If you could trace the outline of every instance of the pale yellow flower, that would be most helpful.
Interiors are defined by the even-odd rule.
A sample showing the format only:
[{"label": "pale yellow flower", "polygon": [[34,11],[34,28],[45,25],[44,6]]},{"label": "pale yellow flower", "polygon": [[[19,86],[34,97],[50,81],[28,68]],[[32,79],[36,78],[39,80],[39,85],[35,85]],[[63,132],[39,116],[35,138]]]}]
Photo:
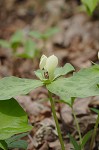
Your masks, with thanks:
[{"label": "pale yellow flower", "polygon": [[39,66],[41,70],[43,69],[48,72],[49,78],[50,79],[52,80],[54,77],[54,72],[58,64],[58,58],[54,55],[49,56],[48,58],[44,55],[43,54],[40,61],[40,65]]}]

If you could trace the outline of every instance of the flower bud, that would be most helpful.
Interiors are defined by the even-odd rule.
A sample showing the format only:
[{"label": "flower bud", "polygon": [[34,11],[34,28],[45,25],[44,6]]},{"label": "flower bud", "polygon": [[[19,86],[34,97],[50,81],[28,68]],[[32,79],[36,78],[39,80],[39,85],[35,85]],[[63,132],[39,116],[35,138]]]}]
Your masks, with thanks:
[{"label": "flower bud", "polygon": [[49,78],[53,78],[54,74],[54,72],[58,64],[58,59],[55,55],[51,55],[53,56],[48,57],[46,63],[45,69],[48,71],[49,77]]},{"label": "flower bud", "polygon": [[48,59],[44,54],[41,58],[40,63],[40,69],[44,69],[43,68],[48,72],[49,78],[51,81],[54,77],[54,72],[58,64],[58,58],[54,55],[49,56]]}]

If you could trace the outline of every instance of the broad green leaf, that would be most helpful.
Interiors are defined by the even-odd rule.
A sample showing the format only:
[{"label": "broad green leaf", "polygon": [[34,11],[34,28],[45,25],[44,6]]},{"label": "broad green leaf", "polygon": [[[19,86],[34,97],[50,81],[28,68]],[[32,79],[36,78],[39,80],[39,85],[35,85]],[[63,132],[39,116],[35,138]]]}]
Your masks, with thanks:
[{"label": "broad green leaf", "polygon": [[9,150],[10,149],[15,148],[27,149],[28,145],[28,143],[24,140],[17,140],[19,141],[15,141],[9,144],[8,145]]},{"label": "broad green leaf", "polygon": [[73,66],[70,64],[69,63],[65,64],[63,67],[57,68],[56,69],[54,74],[55,76],[56,79],[57,77],[65,75],[75,70]]},{"label": "broad green leaf", "polygon": [[81,150],[81,149],[76,140],[69,134],[69,137],[72,144],[75,150]]},{"label": "broad green leaf", "polygon": [[82,98],[86,97],[99,95],[99,89],[97,85],[99,82],[99,66],[97,65],[95,65],[89,68],[83,69],[77,73],[75,73],[72,77],[66,78],[57,79],[57,80],[48,85],[47,84],[47,89],[51,92],[61,97],[61,99],[65,99],[64,100],[68,99],[72,97],[77,97]]},{"label": "broad green leaf", "polygon": [[0,140],[4,140],[11,137],[12,136],[19,133],[26,132],[32,129],[32,126],[28,125],[28,120],[27,115],[15,99],[11,98],[13,99],[3,101],[2,99],[0,102]]},{"label": "broad green leaf", "polygon": [[92,14],[99,2],[99,0],[82,0],[82,2],[86,7],[88,13],[91,14]]},{"label": "broad green leaf", "polygon": [[13,77],[6,77],[0,80],[0,100],[4,100],[9,99],[16,96],[21,95],[27,94],[28,93],[38,87],[43,85],[43,84],[40,80],[24,79],[19,78],[15,77],[11,76]]},{"label": "broad green leaf", "polygon": [[85,145],[90,138],[92,134],[93,131],[92,130],[88,132],[84,135],[84,136],[82,140],[81,148],[83,149]]},{"label": "broad green leaf", "polygon": [[17,140],[19,140],[24,137],[28,135],[28,133],[20,133],[22,134],[15,135],[5,140],[7,144],[9,144]]},{"label": "broad green leaf", "polygon": [[0,47],[6,48],[10,48],[10,45],[8,41],[0,39]]},{"label": "broad green leaf", "polygon": [[0,148],[4,150],[7,150],[8,148],[7,144],[4,140],[0,140]]}]

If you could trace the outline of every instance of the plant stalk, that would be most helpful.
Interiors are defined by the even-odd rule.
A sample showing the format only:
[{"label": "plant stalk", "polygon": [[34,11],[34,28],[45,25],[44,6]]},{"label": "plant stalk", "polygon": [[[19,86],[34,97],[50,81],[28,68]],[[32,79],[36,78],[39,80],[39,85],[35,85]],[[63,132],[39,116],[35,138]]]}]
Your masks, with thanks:
[{"label": "plant stalk", "polygon": [[61,149],[63,150],[67,150],[66,149],[64,145],[63,139],[62,138],[61,131],[58,121],[56,114],[55,105],[53,98],[52,100],[52,95],[50,91],[48,91],[49,95],[49,97],[51,105],[53,115],[55,122],[58,134],[59,140],[61,145]]},{"label": "plant stalk", "polygon": [[93,150],[93,147],[94,143],[97,130],[99,122],[99,114],[98,112],[98,116],[96,120],[96,121],[93,132],[91,141],[90,146],[90,150]]},{"label": "plant stalk", "polygon": [[76,128],[78,132],[79,136],[80,144],[82,143],[82,138],[80,128],[77,117],[76,116],[75,112],[73,108],[73,105],[72,107],[72,114],[73,114],[76,125]]}]

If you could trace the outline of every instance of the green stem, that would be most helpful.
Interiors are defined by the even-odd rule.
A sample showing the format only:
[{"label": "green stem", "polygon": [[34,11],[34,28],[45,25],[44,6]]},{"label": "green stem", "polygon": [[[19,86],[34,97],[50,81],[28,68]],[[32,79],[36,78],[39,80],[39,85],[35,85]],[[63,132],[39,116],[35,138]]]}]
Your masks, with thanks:
[{"label": "green stem", "polygon": [[82,138],[80,128],[77,118],[75,112],[73,108],[73,105],[72,108],[72,114],[73,114],[76,125],[77,130],[79,135],[80,143],[81,145],[82,141]]},{"label": "green stem", "polygon": [[93,148],[94,143],[97,130],[99,122],[99,112],[98,114],[98,118],[97,116],[96,122],[94,127],[94,131],[93,132],[91,141],[90,146],[90,150],[94,149]]},{"label": "green stem", "polygon": [[47,91],[49,92],[49,97],[51,105],[53,115],[55,122],[58,134],[59,140],[60,140],[61,148],[62,150],[66,150],[65,145],[64,147],[64,143],[62,137],[60,128],[56,114],[55,105],[53,98],[52,100],[52,96],[51,92]]}]

